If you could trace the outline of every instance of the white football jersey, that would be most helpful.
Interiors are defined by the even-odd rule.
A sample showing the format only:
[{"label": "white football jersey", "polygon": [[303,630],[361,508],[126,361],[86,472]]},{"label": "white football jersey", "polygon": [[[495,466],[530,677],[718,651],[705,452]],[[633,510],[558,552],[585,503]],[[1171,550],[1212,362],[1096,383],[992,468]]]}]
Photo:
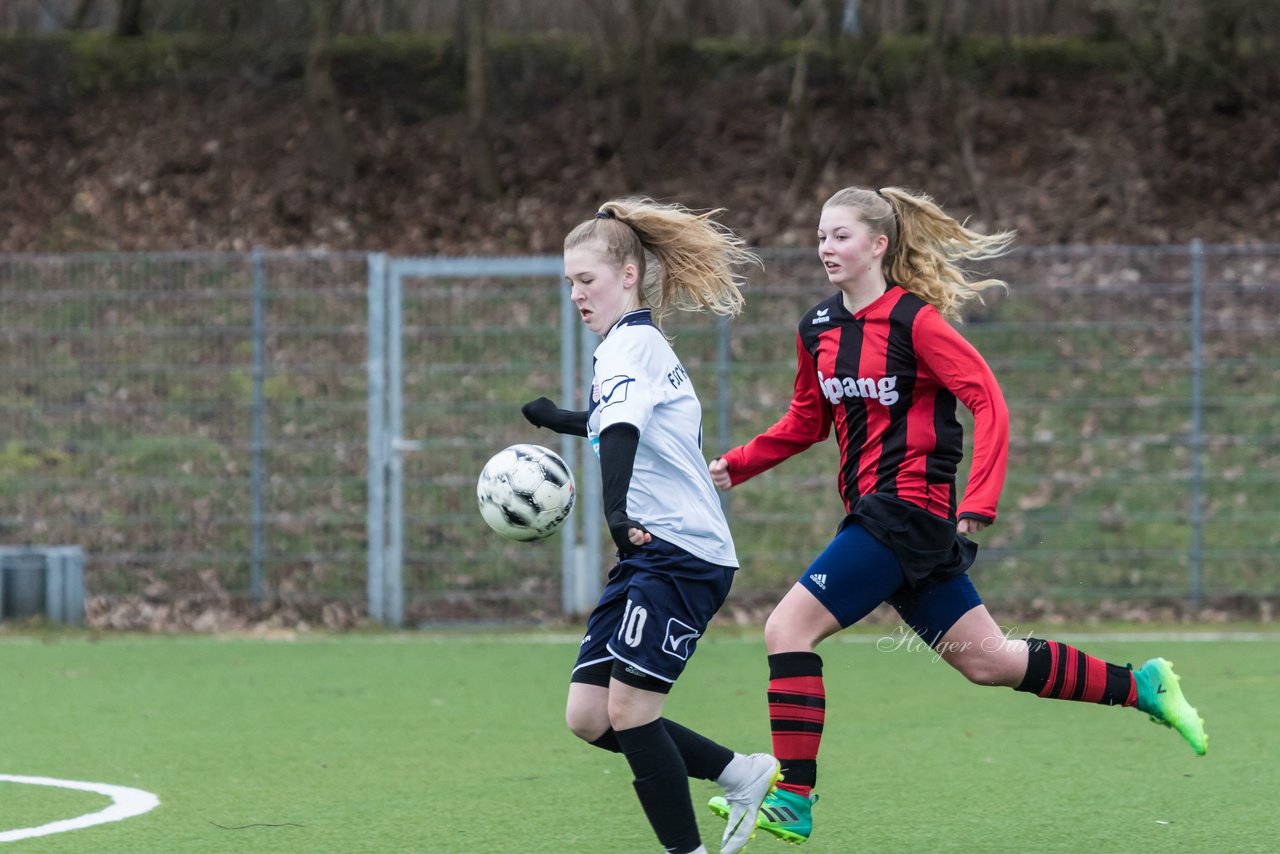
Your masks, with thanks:
[{"label": "white football jersey", "polygon": [[598,457],[600,432],[622,422],[638,428],[639,441],[627,499],[627,514],[655,536],[719,566],[739,566],[732,538],[702,452],[702,410],[691,380],[662,333],[654,324],[649,308],[624,314],[594,352],[594,374],[588,410],[588,436]]}]

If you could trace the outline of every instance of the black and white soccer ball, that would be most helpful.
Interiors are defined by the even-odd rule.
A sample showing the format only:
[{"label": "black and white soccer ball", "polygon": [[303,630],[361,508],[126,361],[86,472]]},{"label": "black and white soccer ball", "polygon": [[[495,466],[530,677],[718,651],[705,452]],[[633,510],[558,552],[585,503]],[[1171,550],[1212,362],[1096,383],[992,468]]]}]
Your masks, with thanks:
[{"label": "black and white soccer ball", "polygon": [[576,492],[573,474],[562,458],[548,448],[531,444],[517,444],[504,449],[492,457],[483,468],[477,484],[477,494],[480,513],[489,526],[503,537],[518,541],[528,541],[542,539],[554,533],[569,515],[574,505]]}]

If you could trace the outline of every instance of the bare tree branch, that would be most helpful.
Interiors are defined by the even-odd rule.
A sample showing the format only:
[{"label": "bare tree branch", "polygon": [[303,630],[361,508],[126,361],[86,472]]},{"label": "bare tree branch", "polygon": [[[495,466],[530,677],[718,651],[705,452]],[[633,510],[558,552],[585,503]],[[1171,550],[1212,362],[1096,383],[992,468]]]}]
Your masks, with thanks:
[{"label": "bare tree branch", "polygon": [[466,40],[466,96],[469,143],[468,147],[476,192],[492,200],[500,195],[502,189],[495,160],[489,111],[488,67],[489,61],[487,39],[489,0],[469,0],[464,5]]},{"label": "bare tree branch", "polygon": [[317,152],[321,171],[328,177],[346,187],[354,180],[354,160],[344,125],[336,86],[332,76],[332,41],[341,11],[341,0],[311,0],[314,27],[306,59],[305,78],[308,103],[319,130]]}]

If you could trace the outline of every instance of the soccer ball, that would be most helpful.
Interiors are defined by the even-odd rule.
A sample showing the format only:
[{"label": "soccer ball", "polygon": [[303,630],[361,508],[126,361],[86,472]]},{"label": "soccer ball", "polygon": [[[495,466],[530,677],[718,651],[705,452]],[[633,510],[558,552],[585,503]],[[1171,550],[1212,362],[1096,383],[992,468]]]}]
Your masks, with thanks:
[{"label": "soccer ball", "polygon": [[517,444],[500,451],[487,462],[479,476],[477,494],[480,513],[488,525],[499,534],[511,540],[524,541],[543,539],[554,533],[569,515],[575,503],[575,482],[571,471],[562,458],[548,448],[531,444]]}]

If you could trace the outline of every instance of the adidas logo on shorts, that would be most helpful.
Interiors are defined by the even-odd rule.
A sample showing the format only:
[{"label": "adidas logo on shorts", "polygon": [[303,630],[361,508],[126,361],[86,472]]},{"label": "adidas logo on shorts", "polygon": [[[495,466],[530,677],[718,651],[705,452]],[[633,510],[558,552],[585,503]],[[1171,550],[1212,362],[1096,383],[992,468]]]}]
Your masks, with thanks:
[{"label": "adidas logo on shorts", "polygon": [[809,577],[811,581],[821,589],[825,590],[826,588],[827,574],[811,574]]}]

